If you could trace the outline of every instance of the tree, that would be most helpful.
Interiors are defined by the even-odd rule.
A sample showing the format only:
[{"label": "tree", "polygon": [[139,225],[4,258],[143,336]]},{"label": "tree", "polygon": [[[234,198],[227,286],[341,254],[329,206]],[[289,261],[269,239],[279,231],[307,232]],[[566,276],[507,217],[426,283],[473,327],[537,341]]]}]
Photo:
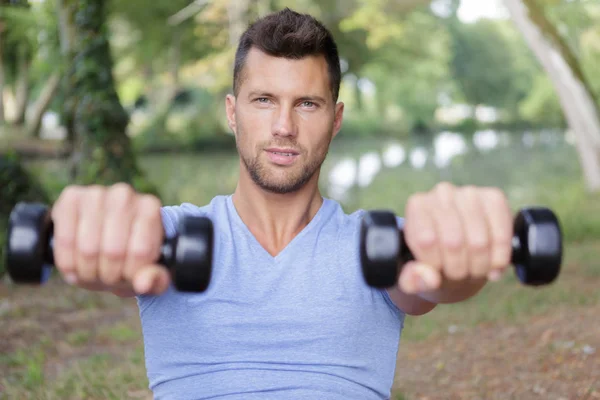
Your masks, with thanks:
[{"label": "tree", "polygon": [[[113,65],[106,23],[105,0],[63,0],[60,5],[67,31],[62,37],[66,55],[70,60],[67,78],[67,99],[66,110],[67,124],[74,138],[74,162],[73,177],[75,182],[83,184],[112,184],[118,182],[128,182],[140,191],[158,194],[155,188],[147,181],[139,167],[129,138],[126,133],[129,117],[122,105],[115,89],[113,74]],[[73,42],[65,44],[66,39]]]},{"label": "tree", "polygon": [[551,80],[558,95],[562,109],[569,125],[577,137],[577,147],[588,191],[600,191],[600,113],[591,88],[582,70],[576,57],[554,26],[549,21],[539,3],[534,0],[503,0],[516,26],[523,35],[531,49]]},{"label": "tree", "polygon": [[526,96],[531,88],[532,72],[522,68],[514,61],[523,59],[515,53],[516,47],[502,31],[502,22],[491,20],[483,19],[471,24],[463,24],[455,17],[451,17],[448,22],[449,31],[451,36],[451,52],[452,56],[451,67],[453,77],[457,82],[467,102],[474,106],[485,105],[517,111],[515,105]]},{"label": "tree", "polygon": [[25,125],[26,119],[26,113],[28,106],[32,106],[31,114],[28,122],[27,131],[30,136],[38,136],[43,115],[47,110],[53,97],[57,93],[62,67],[58,54],[58,30],[54,6],[52,1],[31,4],[26,0],[13,1],[0,7],[0,17],[4,31],[2,38],[2,55],[0,64],[3,81],[7,86],[12,87],[16,100],[16,115],[13,120],[8,122],[13,126]]}]

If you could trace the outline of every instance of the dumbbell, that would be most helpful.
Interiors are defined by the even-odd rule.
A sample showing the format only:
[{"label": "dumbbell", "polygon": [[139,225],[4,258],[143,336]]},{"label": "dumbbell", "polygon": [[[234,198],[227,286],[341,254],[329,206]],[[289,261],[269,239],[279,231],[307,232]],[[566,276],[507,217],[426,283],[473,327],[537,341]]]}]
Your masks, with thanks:
[{"label": "dumbbell", "polygon": [[[511,261],[521,282],[526,285],[533,286],[547,285],[553,282],[559,274],[563,256],[561,227],[557,217],[551,210],[541,207],[532,207],[519,210],[514,218]],[[399,229],[396,216],[393,212],[385,210],[367,211],[361,220],[360,243],[360,260],[364,280],[369,286],[377,288],[388,288],[396,285],[403,266],[415,258],[406,244],[403,230]]]},{"label": "dumbbell", "polygon": [[[49,206],[39,203],[29,203],[21,202],[14,207],[9,217],[7,241],[5,252],[5,261],[10,278],[17,284],[44,284],[50,276],[51,270],[54,265],[53,244],[53,223],[51,219]],[[168,269],[175,287],[179,292],[202,292],[206,290],[210,282],[212,271],[214,232],[212,221],[208,218],[196,216],[186,216],[180,221],[176,236],[164,239],[157,264],[161,265]]]}]

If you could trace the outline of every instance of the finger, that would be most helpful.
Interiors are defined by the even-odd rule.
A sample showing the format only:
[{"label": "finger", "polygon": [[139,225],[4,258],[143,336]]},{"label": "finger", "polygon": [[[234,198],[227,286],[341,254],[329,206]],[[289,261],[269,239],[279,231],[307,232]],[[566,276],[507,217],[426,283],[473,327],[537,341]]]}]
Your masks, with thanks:
[{"label": "finger", "polygon": [[152,263],[151,265],[142,267],[137,269],[132,279],[134,291],[139,294],[151,294],[158,295],[167,290],[170,282],[170,278],[168,272],[164,267]]},{"label": "finger", "polygon": [[137,269],[141,266],[153,264],[158,260],[163,239],[163,233],[162,222],[160,212],[160,202],[156,197],[149,195],[143,195],[138,197],[136,208],[136,212],[133,218],[126,259],[123,274],[126,279],[132,279]]},{"label": "finger", "polygon": [[101,186],[93,186],[86,189],[85,195],[81,198],[81,203],[79,207],[79,219],[76,242],[77,252],[76,257],[77,277],[80,282],[87,283],[95,282],[98,278],[97,267],[101,241],[103,221],[103,206],[105,191]]},{"label": "finger", "polygon": [[440,271],[426,264],[415,261],[410,261],[403,266],[398,283],[399,289],[408,294],[415,294],[435,290],[440,287],[442,278]]},{"label": "finger", "polygon": [[442,269],[442,258],[437,246],[438,241],[435,223],[431,214],[430,198],[424,193],[417,193],[410,197],[406,206],[404,231],[406,243],[415,259],[426,264],[438,269]]},{"label": "finger", "polygon": [[481,197],[477,189],[471,186],[467,186],[457,191],[456,198],[456,205],[460,215],[464,229],[467,254],[468,271],[471,276],[475,278],[482,278],[486,277],[491,266],[490,237],[487,216],[483,209]]},{"label": "finger", "polygon": [[491,241],[491,264],[490,279],[498,279],[500,275],[509,265],[511,261],[513,231],[512,214],[505,195],[498,189],[490,188],[483,193],[481,204],[489,222]]},{"label": "finger", "polygon": [[435,197],[435,205],[431,210],[434,217],[438,239],[438,243],[442,257],[443,273],[448,279],[455,280],[461,280],[467,278],[468,272],[468,263],[465,245],[465,234],[461,219],[455,203],[455,188],[449,184],[443,183],[438,185],[431,195]]},{"label": "finger", "polygon": [[73,185],[64,189],[50,212],[53,223],[53,253],[55,265],[61,274],[69,281],[74,281],[76,269],[75,258],[78,217],[77,211],[80,198],[82,194],[82,187]]},{"label": "finger", "polygon": [[116,184],[109,189],[105,203],[105,217],[102,240],[101,251],[99,262],[99,277],[102,282],[109,286],[113,285],[122,279],[122,274],[123,268],[127,254],[127,247],[130,230],[131,221],[135,212],[132,208],[135,204],[133,189],[128,185],[124,184]]}]

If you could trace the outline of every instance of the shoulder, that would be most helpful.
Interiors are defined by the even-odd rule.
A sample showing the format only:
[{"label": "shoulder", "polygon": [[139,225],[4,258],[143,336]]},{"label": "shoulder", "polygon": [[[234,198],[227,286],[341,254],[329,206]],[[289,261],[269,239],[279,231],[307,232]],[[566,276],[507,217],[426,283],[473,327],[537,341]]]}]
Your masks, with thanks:
[{"label": "shoulder", "polygon": [[[361,208],[354,210],[356,211],[348,212],[344,211],[342,207],[335,200],[329,200],[336,204],[340,211],[339,212],[340,218],[344,219],[347,223],[360,225],[365,218],[372,210]],[[397,215],[393,210],[387,209],[382,209],[382,211],[387,211],[391,213],[395,216],[398,228],[402,229],[404,225],[404,217]]]},{"label": "shoulder", "polygon": [[179,222],[184,216],[201,216],[210,218],[214,220],[217,215],[225,210],[227,200],[228,196],[222,195],[214,197],[208,204],[202,205],[197,205],[192,203],[186,202],[176,205],[166,205],[161,208],[161,216],[166,234],[170,236],[175,233]]}]

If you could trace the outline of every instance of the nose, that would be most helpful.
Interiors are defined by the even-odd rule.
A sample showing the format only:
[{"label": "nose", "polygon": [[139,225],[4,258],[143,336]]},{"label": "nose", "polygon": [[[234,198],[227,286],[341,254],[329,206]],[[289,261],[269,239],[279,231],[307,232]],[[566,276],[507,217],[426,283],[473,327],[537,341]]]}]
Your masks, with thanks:
[{"label": "nose", "polygon": [[280,107],[276,113],[274,122],[273,127],[273,136],[296,136],[296,126],[294,121],[293,110],[285,107]]}]

